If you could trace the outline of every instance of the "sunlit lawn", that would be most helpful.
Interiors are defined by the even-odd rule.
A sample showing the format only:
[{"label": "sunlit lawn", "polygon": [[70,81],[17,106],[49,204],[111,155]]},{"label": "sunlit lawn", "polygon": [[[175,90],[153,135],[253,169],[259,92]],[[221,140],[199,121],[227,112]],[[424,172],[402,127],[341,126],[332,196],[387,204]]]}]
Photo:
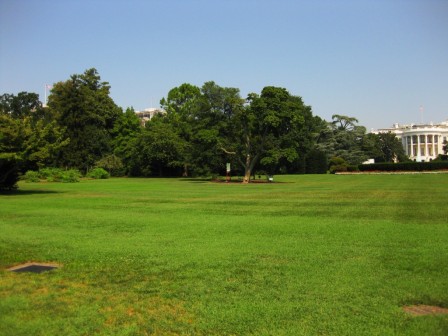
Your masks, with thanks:
[{"label": "sunlit lawn", "polygon": [[[79,183],[21,183],[19,192],[0,196],[0,335],[336,335],[448,335],[448,315],[414,317],[402,311],[403,306],[420,303],[448,308],[448,174],[421,175],[303,176],[275,176],[276,183],[246,185],[175,179],[131,179],[85,180]],[[28,261],[54,262],[62,264],[60,269],[40,274],[8,272],[6,268]]]}]

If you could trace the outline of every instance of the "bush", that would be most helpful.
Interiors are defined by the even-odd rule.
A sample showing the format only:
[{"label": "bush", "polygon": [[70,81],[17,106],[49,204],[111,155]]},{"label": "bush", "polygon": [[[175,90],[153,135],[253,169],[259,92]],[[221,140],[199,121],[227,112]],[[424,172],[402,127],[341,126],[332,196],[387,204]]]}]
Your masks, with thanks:
[{"label": "bush", "polygon": [[330,159],[330,165],[329,169],[330,173],[334,174],[337,172],[347,172],[347,171],[349,167],[348,163],[342,158],[338,157],[334,157]]},{"label": "bush", "polygon": [[0,190],[11,190],[17,188],[17,183],[19,179],[18,168],[18,162],[14,154],[0,154]]},{"label": "bush", "polygon": [[43,168],[39,170],[39,176],[41,179],[45,179],[50,182],[61,182],[62,180],[62,176],[64,172],[65,171],[59,168],[54,168],[50,167],[48,168]]},{"label": "bush", "polygon": [[87,177],[95,179],[107,179],[111,176],[110,175],[105,169],[101,168],[94,168],[94,169],[90,171],[87,175]]},{"label": "bush", "polygon": [[37,174],[37,178],[46,180],[49,182],[79,182],[80,178],[83,175],[79,171],[75,169],[65,170],[58,168],[53,168],[44,168],[40,169],[38,173],[30,171],[25,175],[25,179],[29,182],[38,182],[36,180],[32,181],[27,179],[27,175],[30,174],[30,179],[34,178],[33,173]]},{"label": "bush", "polygon": [[62,176],[61,178],[62,182],[68,183],[79,182],[80,178],[82,175],[79,170],[75,169],[71,169],[69,170],[63,171]]},{"label": "bush", "polygon": [[414,162],[392,163],[381,163],[361,165],[359,167],[359,171],[423,171],[444,170],[448,169],[448,161],[433,161],[431,162]]},{"label": "bush", "polygon": [[26,172],[24,176],[24,180],[27,182],[38,182],[40,181],[39,172],[35,171],[32,171],[30,170]]}]

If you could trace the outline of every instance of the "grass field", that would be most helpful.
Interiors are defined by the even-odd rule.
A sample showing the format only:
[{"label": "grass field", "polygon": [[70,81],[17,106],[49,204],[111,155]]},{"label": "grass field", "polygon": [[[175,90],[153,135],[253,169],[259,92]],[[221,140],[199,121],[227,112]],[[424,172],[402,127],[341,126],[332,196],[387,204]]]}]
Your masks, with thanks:
[{"label": "grass field", "polygon": [[[448,174],[419,175],[357,175],[275,176],[277,183],[245,185],[174,179],[131,179],[85,180],[79,183],[21,183],[19,191],[8,195],[0,195],[0,335],[325,335],[448,335],[448,315],[413,316],[403,311],[402,306],[417,304],[435,305],[448,308]],[[9,272],[6,268],[28,261],[54,262],[62,264],[60,269],[39,274]]]}]

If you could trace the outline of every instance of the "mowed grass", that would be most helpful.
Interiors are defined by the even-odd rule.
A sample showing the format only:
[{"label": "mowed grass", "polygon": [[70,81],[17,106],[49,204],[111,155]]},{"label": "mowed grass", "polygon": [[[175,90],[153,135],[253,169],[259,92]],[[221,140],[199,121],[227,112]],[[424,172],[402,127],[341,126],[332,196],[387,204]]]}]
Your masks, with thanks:
[{"label": "mowed grass", "polygon": [[[420,175],[275,176],[277,183],[247,185],[218,183],[185,179],[130,179],[86,180],[75,184],[41,183],[21,183],[19,191],[0,197],[0,335],[448,335],[448,315],[414,317],[402,311],[403,306],[415,304],[435,305],[448,308],[448,174],[418,174]],[[64,266],[54,271],[37,274],[8,272],[7,268],[27,261],[56,262]]]}]

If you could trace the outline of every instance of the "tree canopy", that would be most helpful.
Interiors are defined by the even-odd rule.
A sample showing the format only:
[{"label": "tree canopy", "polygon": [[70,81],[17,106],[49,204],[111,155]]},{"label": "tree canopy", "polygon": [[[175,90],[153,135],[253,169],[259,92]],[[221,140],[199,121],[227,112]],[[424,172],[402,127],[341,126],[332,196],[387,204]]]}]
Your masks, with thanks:
[{"label": "tree canopy", "polygon": [[313,115],[311,106],[306,105],[300,96],[291,95],[286,88],[267,86],[258,93],[251,93],[242,98],[238,88],[220,86],[212,81],[206,82],[200,87],[188,83],[172,88],[159,103],[164,112],[155,116],[144,125],[131,106],[124,111],[111,99],[109,82],[102,81],[96,69],[92,68],[81,74],[73,74],[68,80],[55,83],[48,98],[48,107],[44,107],[35,93],[4,94],[0,96],[0,153],[5,157],[18,159],[21,171],[49,166],[65,168],[76,168],[86,172],[94,167],[103,167],[113,174],[124,174],[132,176],[180,176],[217,175],[226,173],[226,163],[231,163],[232,173],[243,177],[246,184],[257,171],[269,174],[286,173],[323,173],[336,165],[358,165],[369,157],[384,162],[407,160],[400,142],[393,134],[368,134],[355,117],[335,113],[330,122]]},{"label": "tree canopy", "polygon": [[121,109],[117,106],[109,95],[110,87],[107,82],[101,82],[100,77],[96,69],[90,69],[79,75],[72,75],[70,79],[64,82],[59,82],[54,85],[48,100],[48,106],[57,119],[59,124],[65,129],[65,134],[71,142],[60,151],[58,163],[63,166],[81,169],[85,171],[103,156],[112,152],[111,143],[111,135],[115,122],[121,114]]}]

